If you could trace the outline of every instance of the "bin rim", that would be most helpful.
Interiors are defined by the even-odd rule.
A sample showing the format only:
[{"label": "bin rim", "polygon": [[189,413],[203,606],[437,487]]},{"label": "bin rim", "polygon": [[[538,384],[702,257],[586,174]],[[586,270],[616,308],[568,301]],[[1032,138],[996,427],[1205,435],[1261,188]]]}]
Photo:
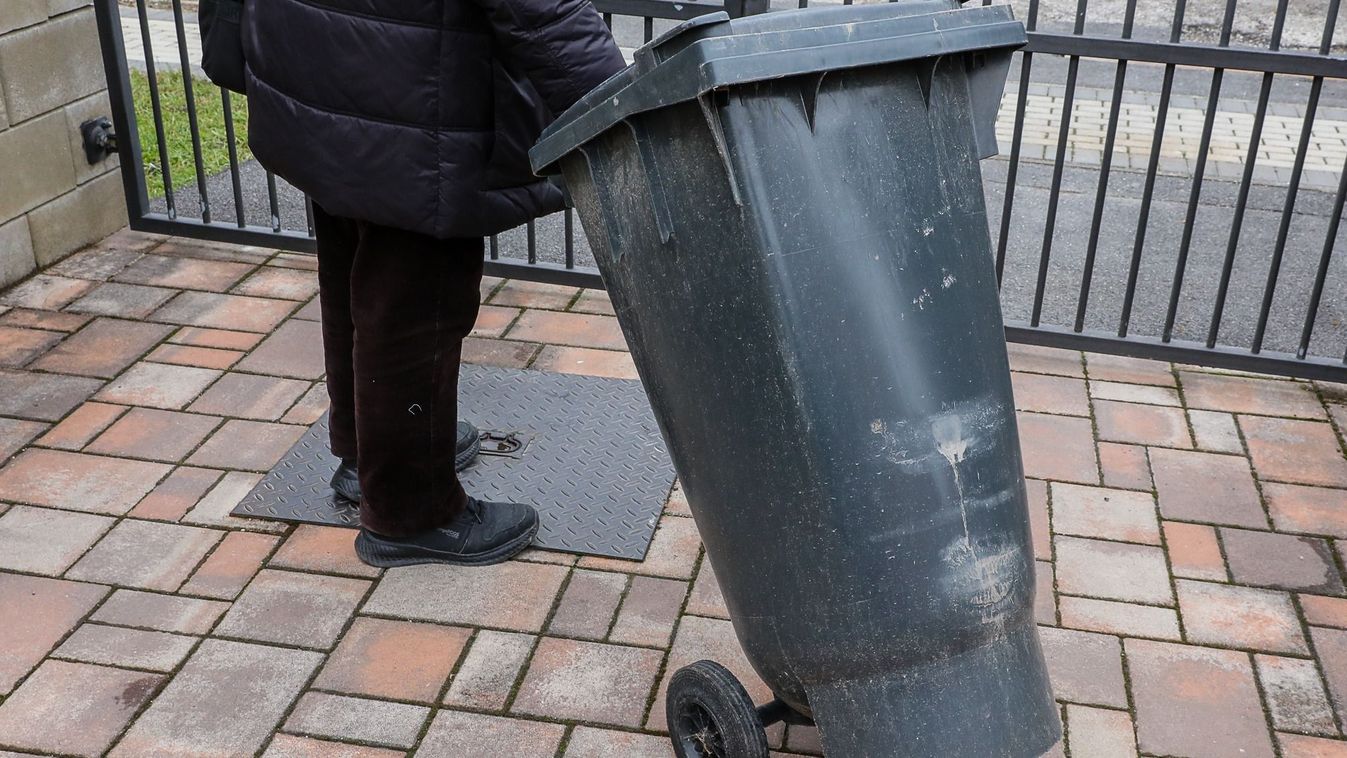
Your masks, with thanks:
[{"label": "bin rim", "polygon": [[[558,174],[558,161],[634,115],[699,99],[710,92],[744,84],[810,74],[933,58],[960,53],[1021,48],[1027,41],[1025,30],[1006,5],[959,7],[950,0],[915,0],[878,5],[846,6],[782,11],[735,19],[720,11],[687,21],[637,50],[635,63],[594,89],[547,127],[528,155],[535,171],[542,176]],[[800,22],[815,20],[819,26],[799,26]]]}]

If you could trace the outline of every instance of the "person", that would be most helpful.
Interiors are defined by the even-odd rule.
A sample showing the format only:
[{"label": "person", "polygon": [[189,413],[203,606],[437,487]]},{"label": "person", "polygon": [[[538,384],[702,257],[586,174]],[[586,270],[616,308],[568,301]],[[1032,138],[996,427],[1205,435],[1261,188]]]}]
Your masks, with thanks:
[{"label": "person", "polygon": [[562,191],[532,174],[526,154],[548,122],[626,64],[606,25],[588,0],[249,0],[244,7],[243,34],[251,150],[261,164],[309,195],[313,203],[332,451],[342,462],[332,480],[335,492],[359,503],[361,527],[354,546],[362,562],[382,567],[431,562],[478,566],[503,561],[527,547],[538,529],[538,513],[525,504],[484,502],[464,492],[455,467],[470,462],[478,433],[457,419],[457,388],[462,345],[477,319],[485,237],[563,208]]}]

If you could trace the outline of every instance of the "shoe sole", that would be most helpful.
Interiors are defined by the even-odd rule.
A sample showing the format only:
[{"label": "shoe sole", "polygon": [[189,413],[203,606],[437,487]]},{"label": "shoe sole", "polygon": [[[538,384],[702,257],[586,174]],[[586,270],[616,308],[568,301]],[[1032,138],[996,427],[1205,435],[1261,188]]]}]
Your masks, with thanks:
[{"label": "shoe sole", "polygon": [[386,568],[433,563],[464,566],[485,566],[503,562],[515,556],[530,546],[539,529],[539,523],[535,522],[530,530],[511,541],[488,551],[469,555],[416,553],[410,555],[408,550],[399,546],[372,544],[362,530],[355,539],[355,551],[362,562],[373,567]]}]

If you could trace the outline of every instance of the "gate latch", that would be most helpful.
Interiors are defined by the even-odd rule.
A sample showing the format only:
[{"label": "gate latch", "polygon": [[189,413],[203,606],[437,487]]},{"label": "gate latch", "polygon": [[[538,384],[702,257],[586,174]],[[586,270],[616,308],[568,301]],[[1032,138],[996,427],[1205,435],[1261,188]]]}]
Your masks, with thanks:
[{"label": "gate latch", "polygon": [[117,138],[113,124],[109,118],[105,116],[86,121],[80,125],[80,130],[87,161],[91,165],[98,163],[118,151]]},{"label": "gate latch", "polygon": [[519,457],[528,442],[517,432],[486,430],[480,433],[480,453],[484,455],[490,455],[512,457]]}]

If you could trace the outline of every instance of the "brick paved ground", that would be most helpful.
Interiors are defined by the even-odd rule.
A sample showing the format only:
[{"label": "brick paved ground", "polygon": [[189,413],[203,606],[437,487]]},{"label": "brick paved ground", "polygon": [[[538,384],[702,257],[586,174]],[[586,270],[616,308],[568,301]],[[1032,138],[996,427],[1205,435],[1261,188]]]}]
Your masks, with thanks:
[{"label": "brick paved ground", "polygon": [[[227,512],[324,409],[311,258],[123,233],[0,295],[0,716],[0,752],[133,756],[212,755],[319,756],[542,756],[628,758],[669,755],[661,724],[663,682],[674,668],[705,656],[722,660],[764,694],[745,667],[683,499],[674,491],[647,561],[637,564],[535,551],[503,566],[468,570],[430,566],[375,572],[354,559],[350,531],[239,520]],[[1347,387],[1212,373],[1182,366],[1015,346],[1012,350],[1041,587],[1038,615],[1069,737],[1056,754],[1078,758],[1134,755],[1330,757],[1347,755],[1347,602],[1343,581],[1347,547]],[[628,378],[633,370],[603,294],[491,281],[469,361]],[[781,756],[817,754],[816,733],[776,728],[771,737]]]}]

